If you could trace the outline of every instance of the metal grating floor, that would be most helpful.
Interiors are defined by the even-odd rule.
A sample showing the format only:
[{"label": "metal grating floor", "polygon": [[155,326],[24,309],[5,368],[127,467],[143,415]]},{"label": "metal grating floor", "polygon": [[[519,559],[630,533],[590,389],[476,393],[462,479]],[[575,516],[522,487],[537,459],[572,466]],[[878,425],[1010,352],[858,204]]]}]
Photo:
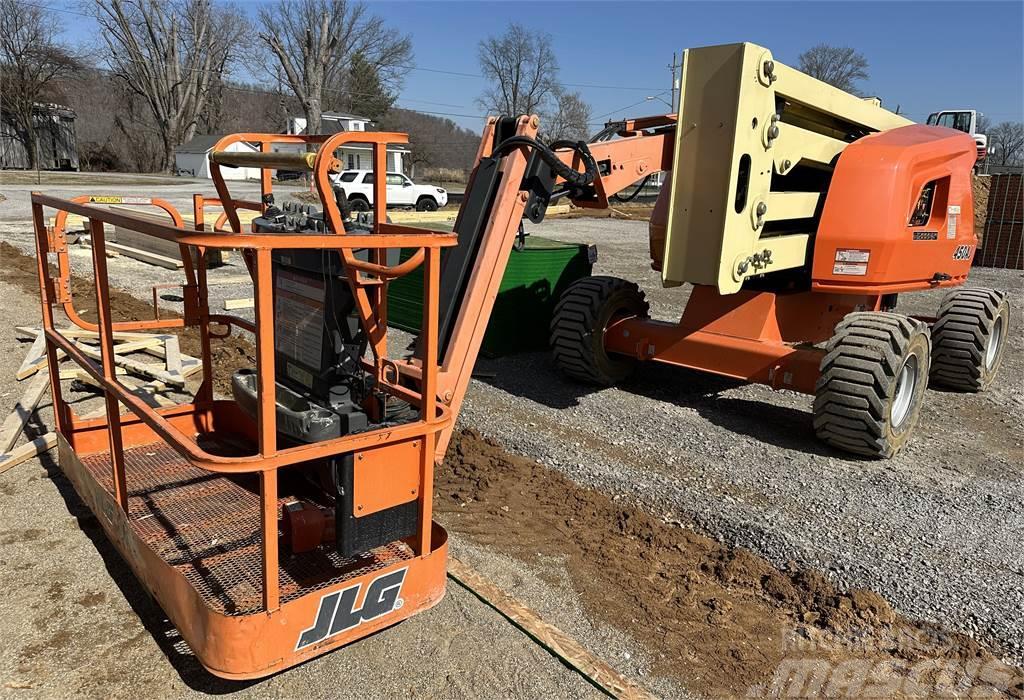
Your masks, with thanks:
[{"label": "metal grating floor", "polygon": [[[231,616],[251,614],[262,610],[262,576],[258,479],[256,475],[223,476],[193,467],[166,444],[158,443],[125,450],[124,457],[129,500],[128,520],[135,531],[163,560],[183,574],[212,610]],[[342,558],[331,548],[295,555],[282,551],[280,556],[279,579],[281,604],[327,587],[413,557],[412,549],[398,541],[354,558]],[[83,457],[85,468],[109,494],[113,491],[109,452]],[[290,497],[278,498],[278,516],[282,506]]]}]

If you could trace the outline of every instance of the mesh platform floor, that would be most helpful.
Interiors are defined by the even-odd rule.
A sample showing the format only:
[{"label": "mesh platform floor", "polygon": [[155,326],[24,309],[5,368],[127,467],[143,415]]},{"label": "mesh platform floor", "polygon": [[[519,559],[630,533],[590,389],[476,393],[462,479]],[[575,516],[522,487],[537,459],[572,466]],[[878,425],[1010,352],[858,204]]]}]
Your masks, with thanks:
[{"label": "mesh platform floor", "polygon": [[[258,479],[256,475],[223,476],[196,468],[163,443],[132,448],[124,452],[129,501],[128,520],[138,536],[169,565],[182,573],[212,610],[232,616],[256,613],[262,609],[262,573]],[[279,577],[281,604],[336,584],[413,557],[412,549],[403,543],[393,543],[353,558],[342,558],[331,547],[296,555],[281,551]],[[85,468],[109,494],[113,492],[109,452],[83,457]],[[288,496],[278,498],[278,517],[283,504],[292,498]]]}]

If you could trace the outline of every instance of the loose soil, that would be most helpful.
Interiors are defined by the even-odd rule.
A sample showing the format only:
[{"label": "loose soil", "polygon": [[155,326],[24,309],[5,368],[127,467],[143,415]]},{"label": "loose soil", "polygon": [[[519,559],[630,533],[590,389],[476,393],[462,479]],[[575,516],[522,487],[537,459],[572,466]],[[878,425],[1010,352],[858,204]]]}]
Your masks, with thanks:
[{"label": "loose soil", "polygon": [[[214,390],[225,395],[231,395],[230,378],[235,369],[254,366],[256,353],[253,343],[240,336],[238,331],[233,331],[232,335],[224,339],[212,339],[211,352],[215,379]],[[39,289],[36,257],[26,255],[6,242],[0,242],[0,258],[3,262],[6,281],[17,285],[28,293],[38,296]],[[113,321],[137,321],[154,319],[154,311],[151,300],[138,299],[112,286],[109,291]],[[88,321],[97,320],[94,283],[79,276],[73,276],[71,282],[72,297],[77,311]],[[178,331],[181,352],[197,357],[202,354],[198,327],[189,327]],[[179,318],[180,314],[161,308],[161,318]]]},{"label": "loose soil", "polygon": [[1024,698],[1024,676],[965,635],[900,617],[881,596],[865,589],[838,590],[820,573],[791,565],[782,571],[747,550],[731,547],[654,516],[626,502],[578,486],[557,472],[511,453],[469,429],[455,435],[443,467],[437,474],[435,510],[452,532],[530,563],[540,554],[565,558],[573,585],[591,616],[637,637],[653,654],[656,672],[677,679],[700,695],[740,696],[755,688],[758,694],[821,694],[810,687],[816,680],[798,675],[814,664],[826,670],[821,682],[835,683],[854,668],[863,672],[845,681],[843,694],[912,695],[923,689],[927,695],[970,690],[956,686],[964,673],[973,678],[973,690]]}]

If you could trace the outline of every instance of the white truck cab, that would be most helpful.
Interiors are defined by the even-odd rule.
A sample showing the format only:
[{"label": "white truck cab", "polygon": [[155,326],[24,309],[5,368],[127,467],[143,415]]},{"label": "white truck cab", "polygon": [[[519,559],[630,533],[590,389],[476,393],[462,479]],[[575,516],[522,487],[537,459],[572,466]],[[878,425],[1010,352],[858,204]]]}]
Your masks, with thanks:
[{"label": "white truck cab", "polygon": [[979,162],[987,156],[987,135],[977,133],[978,112],[974,110],[960,109],[962,110],[945,110],[930,114],[927,120],[927,124],[956,129],[969,134],[974,138],[977,148]]},{"label": "white truck cab", "polygon": [[[445,189],[428,185],[418,185],[403,174],[388,172],[386,176],[386,200],[389,207],[414,207],[419,211],[434,211],[447,204],[448,195]],[[343,189],[353,211],[367,211],[373,206],[374,173],[369,170],[346,170],[332,177],[336,188]]]}]

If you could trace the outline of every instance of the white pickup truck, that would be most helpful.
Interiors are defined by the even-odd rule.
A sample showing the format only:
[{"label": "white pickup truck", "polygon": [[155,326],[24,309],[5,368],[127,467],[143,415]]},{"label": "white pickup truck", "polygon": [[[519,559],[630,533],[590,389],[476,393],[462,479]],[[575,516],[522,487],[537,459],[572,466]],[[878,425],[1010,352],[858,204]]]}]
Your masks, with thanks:
[{"label": "white pickup truck", "polygon": [[[414,207],[419,211],[434,211],[447,204],[448,195],[445,189],[427,185],[418,185],[401,173],[386,173],[386,200],[389,207]],[[367,170],[346,170],[332,177],[335,187],[344,190],[353,211],[368,211],[373,203],[374,172]]]}]

